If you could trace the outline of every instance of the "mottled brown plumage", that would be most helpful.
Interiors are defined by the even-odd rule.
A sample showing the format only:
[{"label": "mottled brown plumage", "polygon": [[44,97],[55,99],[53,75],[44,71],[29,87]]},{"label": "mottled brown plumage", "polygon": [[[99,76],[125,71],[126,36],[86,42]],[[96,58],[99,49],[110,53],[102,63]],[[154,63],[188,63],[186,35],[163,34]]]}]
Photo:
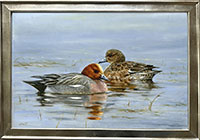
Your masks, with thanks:
[{"label": "mottled brown plumage", "polygon": [[162,72],[158,70],[154,70],[154,68],[159,68],[152,65],[142,64],[144,63],[139,63],[132,61],[125,61],[125,57],[123,53],[120,51],[115,49],[111,49],[106,52],[106,61],[102,61],[99,63],[104,62],[108,62],[111,64],[105,69],[104,74],[110,81],[110,83],[117,84],[125,84],[125,85],[129,84],[133,81],[135,80],[148,81],[152,80],[152,79],[157,73]]}]

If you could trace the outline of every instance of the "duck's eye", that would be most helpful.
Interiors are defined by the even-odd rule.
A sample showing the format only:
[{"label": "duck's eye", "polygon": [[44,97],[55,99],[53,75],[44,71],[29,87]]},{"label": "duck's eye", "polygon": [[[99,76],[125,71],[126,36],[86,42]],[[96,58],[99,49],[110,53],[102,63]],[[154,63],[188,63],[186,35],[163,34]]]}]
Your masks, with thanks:
[{"label": "duck's eye", "polygon": [[111,54],[106,55],[109,57],[110,57],[114,56]]},{"label": "duck's eye", "polygon": [[94,73],[99,73],[99,71],[98,70],[94,70]]}]

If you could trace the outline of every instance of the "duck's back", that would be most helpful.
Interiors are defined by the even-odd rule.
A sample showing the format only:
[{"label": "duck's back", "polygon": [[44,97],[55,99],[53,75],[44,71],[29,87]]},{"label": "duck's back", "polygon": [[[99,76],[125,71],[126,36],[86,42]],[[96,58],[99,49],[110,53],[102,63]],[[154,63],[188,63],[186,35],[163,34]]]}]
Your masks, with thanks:
[{"label": "duck's back", "polygon": [[74,94],[86,94],[90,92],[90,86],[92,83],[96,83],[93,80],[86,76],[82,74],[78,73],[70,73],[66,74],[46,74],[42,76],[32,76],[35,78],[41,79],[40,82],[40,83],[45,85],[49,90],[55,93],[59,93]]},{"label": "duck's back", "polygon": [[152,66],[154,65],[149,65],[141,63],[139,63],[132,61],[125,61],[123,62],[113,63],[108,66],[104,72],[105,76],[109,79],[111,83],[121,84],[121,83],[125,84],[129,84],[134,80],[153,80],[151,79],[155,76],[154,75],[161,71],[153,70],[153,69],[158,67]]},{"label": "duck's back", "polygon": [[88,77],[82,74],[76,73],[71,73],[67,74],[61,74],[59,78],[58,78],[56,83],[48,83],[48,87],[54,92],[72,94],[76,93],[77,94],[81,94],[85,93],[86,94],[90,92],[90,87],[91,83],[94,83],[94,81]]}]

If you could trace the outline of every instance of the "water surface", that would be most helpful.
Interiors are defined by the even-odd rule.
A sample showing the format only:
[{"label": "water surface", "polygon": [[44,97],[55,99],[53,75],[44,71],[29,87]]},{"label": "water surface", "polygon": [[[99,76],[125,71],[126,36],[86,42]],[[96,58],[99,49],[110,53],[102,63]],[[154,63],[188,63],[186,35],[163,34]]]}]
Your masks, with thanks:
[{"label": "water surface", "polygon": [[[13,42],[12,51],[13,55],[12,60],[13,71],[12,76],[13,80],[12,87],[12,126],[15,128],[111,128],[174,129],[183,129],[188,128],[188,117],[187,74],[187,17],[186,13],[13,13]],[[30,80],[32,75],[39,75],[51,73],[59,73],[80,72],[87,65],[103,59],[106,51],[112,48],[118,49],[124,52],[127,58],[125,59],[154,65],[159,67],[163,71],[154,77],[154,84],[139,87],[136,91],[134,87],[122,89],[118,87],[109,87],[109,91],[103,94],[85,95],[64,95],[48,93],[44,95],[38,95],[36,90],[32,87],[22,82],[24,80]],[[104,70],[109,64],[101,64]]]}]

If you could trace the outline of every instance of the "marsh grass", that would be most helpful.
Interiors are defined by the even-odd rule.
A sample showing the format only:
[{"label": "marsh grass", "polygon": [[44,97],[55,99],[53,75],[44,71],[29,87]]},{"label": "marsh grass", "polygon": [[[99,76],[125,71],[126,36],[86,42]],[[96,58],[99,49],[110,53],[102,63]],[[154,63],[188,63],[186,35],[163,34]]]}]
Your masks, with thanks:
[{"label": "marsh grass", "polygon": [[133,113],[137,113],[146,112],[148,110],[146,109],[119,109],[120,112]]},{"label": "marsh grass", "polygon": [[87,128],[87,117],[85,120],[85,128]]},{"label": "marsh grass", "polygon": [[57,123],[56,127],[57,129],[59,125],[62,120],[64,114],[63,113]]},{"label": "marsh grass", "polygon": [[75,120],[75,119],[77,115],[78,111],[77,109],[74,113],[74,115],[73,119]]},{"label": "marsh grass", "polygon": [[20,58],[16,58],[13,62],[14,62],[13,65],[15,67],[31,67],[29,66],[38,67],[50,67],[56,65],[64,65],[64,64],[57,62],[49,60],[38,61],[28,60],[28,61],[24,59]]},{"label": "marsh grass", "polygon": [[122,116],[111,116],[113,119],[118,118],[131,119],[136,119],[138,117],[134,117]]},{"label": "marsh grass", "polygon": [[[133,113],[140,113],[150,111],[151,113],[153,104],[155,102],[158,97],[161,97],[159,96],[163,93],[162,92],[160,93],[153,98],[150,102],[148,107],[143,109],[119,109],[120,112]],[[129,100],[127,105],[130,107],[130,100]]]},{"label": "marsh grass", "polygon": [[42,120],[42,115],[40,109],[39,112],[39,119]]},{"label": "marsh grass", "polygon": [[19,98],[19,104],[23,103],[22,102],[20,95]]},{"label": "marsh grass", "polygon": [[130,106],[130,102],[131,103],[129,99],[127,106],[131,107]]},{"label": "marsh grass", "polygon": [[150,103],[148,107],[148,110],[151,111],[152,111],[152,106],[154,102],[155,102],[158,97],[159,97],[161,96],[159,95],[163,93],[159,93],[158,95],[156,95]]},{"label": "marsh grass", "polygon": [[24,100],[27,102],[30,100],[27,98]]},{"label": "marsh grass", "polygon": [[174,104],[163,104],[163,106],[173,107],[182,106],[187,106],[187,104],[183,103],[178,103]]}]

